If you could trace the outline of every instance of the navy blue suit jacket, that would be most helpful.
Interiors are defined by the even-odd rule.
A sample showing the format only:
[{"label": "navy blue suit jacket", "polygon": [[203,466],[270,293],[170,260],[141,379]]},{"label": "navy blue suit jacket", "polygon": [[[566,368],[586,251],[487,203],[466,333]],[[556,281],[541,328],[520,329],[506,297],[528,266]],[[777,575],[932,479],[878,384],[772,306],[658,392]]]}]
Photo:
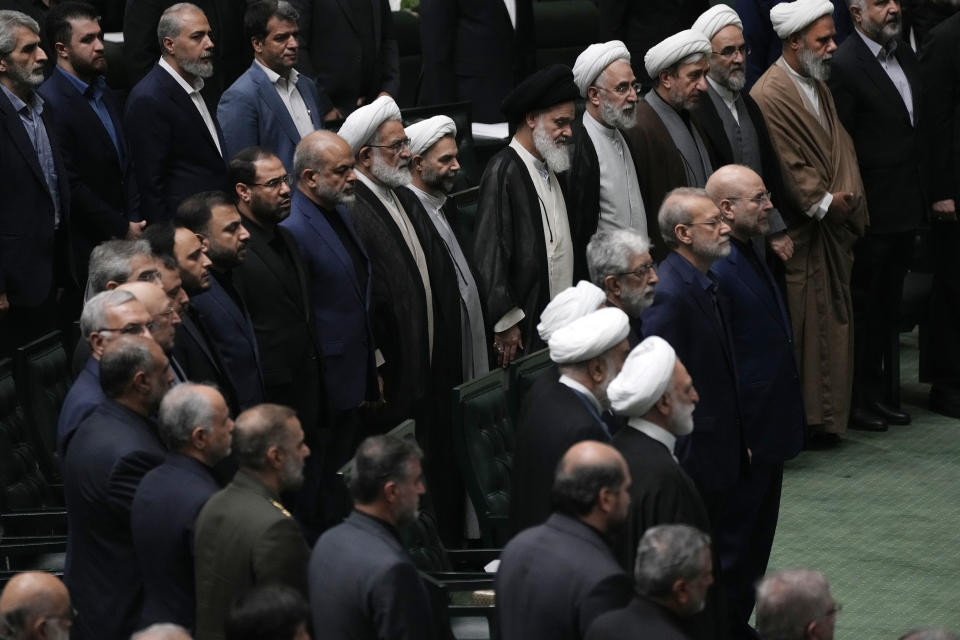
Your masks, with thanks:
[{"label": "navy blue suit jacket", "polygon": [[[51,294],[56,280],[64,284],[69,279],[69,251],[55,245],[55,208],[35,150],[21,120],[6,95],[0,90],[0,293],[6,293],[9,303],[14,306],[31,307],[38,306]],[[45,108],[41,115],[51,146],[58,178],[58,188],[61,206],[60,236],[66,238],[69,218],[69,180],[61,157],[51,111]]]},{"label": "navy blue suit jacket", "polygon": [[60,460],[64,460],[68,444],[81,424],[105,399],[100,383],[99,374],[99,361],[89,356],[73,383],[65,398],[59,414],[57,428],[57,448]]},{"label": "navy blue suit jacket", "polygon": [[[643,313],[643,328],[646,336],[660,336],[671,344],[692,378],[700,399],[694,414],[695,431],[689,436],[679,438],[676,447],[677,456],[702,493],[723,491],[735,487],[748,461],[738,404],[736,367],[731,343],[717,315],[711,295],[701,283],[706,277],[676,252],[671,252],[658,266],[659,281],[652,306]],[[720,295],[720,306],[727,319],[731,318],[727,301]]]},{"label": "navy blue suit jacket", "polygon": [[[261,146],[269,149],[280,158],[289,174],[293,175],[293,157],[295,149],[301,138],[292,118],[276,89],[258,63],[254,62],[220,98],[216,116],[221,127],[226,144],[225,155],[232,158],[240,150],[252,146]],[[322,117],[333,108],[327,95],[318,91],[315,81],[301,73],[296,84],[298,90],[307,108],[315,130],[323,128]]]},{"label": "navy blue suit jacket", "polygon": [[264,401],[264,386],[257,343],[252,321],[245,307],[240,307],[218,281],[216,276],[211,275],[209,290],[191,297],[190,304],[198,313],[211,338],[235,390],[238,406],[241,411]]},{"label": "navy blue suit jacket", "polygon": [[193,628],[196,613],[193,546],[195,521],[198,513],[209,497],[220,489],[209,468],[199,461],[176,453],[170,453],[162,464],[145,475],[135,494],[131,514],[131,523],[133,542],[144,583],[144,599],[140,622],[142,628],[158,622],[172,622],[189,629]]},{"label": "navy blue suit jacket", "polygon": [[[199,112],[189,96],[167,71],[157,65],[132,89],[127,101],[125,116],[126,129],[140,197],[140,213],[149,223],[172,218],[180,202],[187,197],[199,192],[214,190],[230,191],[227,176],[227,163],[219,152]],[[220,148],[226,152],[226,146],[213,113],[210,113],[218,134]]]},{"label": "navy blue suit jacket", "polygon": [[[313,323],[321,353],[325,385],[331,408],[338,411],[354,408],[367,399],[375,399],[377,394],[374,346],[368,314],[371,302],[371,276],[369,259],[364,251],[368,271],[366,291],[361,291],[354,264],[335,231],[315,204],[298,190],[292,197],[291,215],[280,224],[291,232],[297,243],[309,280]],[[350,215],[344,207],[337,207],[337,213],[362,252],[363,246],[355,232]]]},{"label": "navy blue suit jacket", "polygon": [[78,274],[86,274],[89,255],[93,248],[105,240],[125,237],[128,230],[128,220],[139,220],[135,180],[131,179],[132,168],[123,129],[119,103],[109,88],[103,93],[103,101],[109,113],[123,156],[119,154],[105,127],[86,99],[69,80],[64,71],[56,69],[38,90],[54,115],[54,126],[69,179],[71,196],[72,240]]},{"label": "navy blue suit jacket", "polygon": [[144,475],[163,461],[165,453],[151,421],[108,399],[103,402],[80,426],[70,445],[63,466],[63,474],[68,520],[67,561],[65,579],[74,606],[85,614],[74,622],[71,635],[74,640],[126,640],[136,628],[142,602],[143,586],[131,536],[130,511],[136,489]]},{"label": "navy blue suit jacket", "polygon": [[757,256],[761,271],[735,242],[731,241],[731,252],[727,257],[719,260],[712,267],[720,283],[720,289],[731,302],[728,317],[737,365],[740,405],[744,431],[755,462],[781,463],[797,455],[802,447],[804,436],[804,412],[797,366],[795,361],[792,327],[786,302],[762,256]]}]

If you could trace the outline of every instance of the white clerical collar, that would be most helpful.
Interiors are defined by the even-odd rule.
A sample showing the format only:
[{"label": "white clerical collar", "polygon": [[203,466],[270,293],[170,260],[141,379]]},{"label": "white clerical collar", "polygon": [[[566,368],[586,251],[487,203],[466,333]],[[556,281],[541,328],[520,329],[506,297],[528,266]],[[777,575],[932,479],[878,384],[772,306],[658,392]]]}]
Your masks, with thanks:
[{"label": "white clerical collar", "polygon": [[428,203],[438,212],[445,204],[447,197],[444,193],[439,196],[436,196],[419,188],[410,182],[407,186],[417,194],[420,199],[424,200]]},{"label": "white clerical collar", "polygon": [[192,85],[185,80],[163,57],[161,57],[158,64],[174,78],[177,83],[188,95],[201,91],[204,86],[204,81],[202,77],[197,76]]},{"label": "white clerical collar", "polygon": [[799,73],[784,59],[784,65],[783,65],[786,69],[794,78],[810,88],[815,88],[815,80],[810,77],[804,76]]},{"label": "white clerical collar", "polygon": [[594,118],[588,111],[585,111],[583,121],[585,126],[589,127],[594,131],[603,135],[613,140],[616,134],[616,128],[608,126]]},{"label": "white clerical collar", "polygon": [[293,86],[297,83],[299,75],[296,69],[292,68],[289,71],[288,77],[285,78],[274,71],[255,58],[255,62],[266,75],[271,84],[276,84],[278,80],[283,79]]},{"label": "white clerical collar", "polygon": [[676,441],[676,436],[658,425],[639,417],[632,417],[627,422],[628,426],[641,432],[664,445],[675,460],[674,449]]},{"label": "white clerical collar", "polygon": [[585,395],[593,404],[599,413],[603,413],[603,409],[600,404],[600,403],[591,391],[585,386],[579,382],[565,375],[561,375],[559,379],[560,383],[568,387]]},{"label": "white clerical collar", "polygon": [[534,167],[540,175],[545,181],[549,181],[549,169],[545,162],[539,160],[534,156],[514,137],[511,141],[509,146],[519,153],[523,160]]},{"label": "white clerical collar", "polygon": [[733,91],[717,82],[709,76],[707,76],[707,81],[710,85],[727,104],[735,104],[736,100],[739,96],[739,93]]}]

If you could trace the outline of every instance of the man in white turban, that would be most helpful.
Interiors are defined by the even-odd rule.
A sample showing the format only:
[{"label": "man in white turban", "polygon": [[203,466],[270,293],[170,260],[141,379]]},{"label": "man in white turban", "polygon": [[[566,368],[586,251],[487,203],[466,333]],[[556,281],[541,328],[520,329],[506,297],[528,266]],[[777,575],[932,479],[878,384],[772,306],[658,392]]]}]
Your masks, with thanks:
[{"label": "man in white turban", "polygon": [[586,275],[583,259],[586,245],[595,231],[628,228],[646,234],[646,216],[635,165],[627,142],[622,131],[635,125],[639,87],[630,64],[630,54],[621,41],[591,44],[577,59],[573,68],[574,79],[582,97],[586,99],[586,109],[580,121],[575,122],[573,133],[574,151],[570,170],[567,174],[567,200],[575,246],[575,274],[581,278]]},{"label": "man in white turban", "polygon": [[610,382],[618,373],[628,352],[629,320],[623,312],[614,308],[601,308],[578,318],[555,330],[548,340],[551,360],[557,363],[560,374],[559,379],[552,375],[541,375],[524,397],[518,422],[513,464],[511,506],[511,522],[516,531],[543,522],[550,514],[550,497],[554,471],[558,462],[569,447],[583,440],[610,441],[610,434],[602,416],[609,408],[606,389]]},{"label": "man in white turban", "polygon": [[654,256],[658,260],[664,258],[665,252],[655,216],[666,193],[677,187],[703,187],[712,170],[712,163],[700,132],[690,120],[690,111],[707,91],[706,74],[710,66],[711,44],[699,30],[687,29],[671,36],[650,49],[644,57],[645,67],[655,86],[637,106],[637,124],[626,132],[631,144],[640,184],[645,188],[643,193],[649,234]]},{"label": "man in white turban", "polygon": [[537,330],[542,340],[547,344],[555,332],[570,323],[604,306],[605,297],[603,291],[589,282],[582,280],[572,287],[566,289],[558,294],[547,306],[541,314]]},{"label": "man in white turban", "polygon": [[[765,122],[758,106],[743,89],[746,81],[745,71],[748,48],[744,40],[743,25],[739,16],[730,6],[720,3],[703,12],[692,27],[702,33],[711,41],[712,53],[707,80],[706,99],[701,99],[691,113],[702,134],[714,166],[719,167],[729,164],[746,165],[762,176],[771,189],[773,199],[778,203],[783,191],[777,155],[773,149]],[[767,244],[781,260],[787,260],[792,254],[792,241],[786,232],[786,225],[778,209],[774,208],[768,214],[770,226],[766,236]]]},{"label": "man in white turban", "polygon": [[840,120],[831,93],[824,80],[829,73],[829,61],[837,47],[834,42],[833,4],[828,0],[797,0],[776,5],[770,12],[771,21],[782,42],[782,56],[762,75],[749,93],[761,109],[780,162],[784,188],[777,203],[788,224],[788,232],[794,244],[794,254],[786,263],[786,282],[807,422],[816,435],[834,439],[850,425],[869,427],[868,416],[849,417],[853,368],[853,310],[850,286],[853,244],[864,232],[869,220],[854,143]]}]

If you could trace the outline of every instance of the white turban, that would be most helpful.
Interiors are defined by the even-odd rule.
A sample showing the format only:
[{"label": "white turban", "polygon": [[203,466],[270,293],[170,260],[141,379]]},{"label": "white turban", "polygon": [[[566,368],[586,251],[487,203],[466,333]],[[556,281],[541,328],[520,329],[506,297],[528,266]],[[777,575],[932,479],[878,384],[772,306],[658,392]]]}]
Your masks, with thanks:
[{"label": "white turban", "polygon": [[643,341],[632,350],[625,361],[621,371],[608,386],[607,393],[611,406],[616,413],[632,417],[640,417],[646,414],[666,392],[672,379],[676,360],[675,352],[668,342],[658,336],[650,336]]},{"label": "white turban", "polygon": [[569,287],[557,294],[544,309],[540,317],[540,322],[537,326],[538,334],[544,342],[548,342],[553,333],[567,324],[587,314],[597,310],[604,304],[606,297],[604,291],[591,283],[586,281],[579,281],[576,286]]},{"label": "white turban", "polygon": [[362,147],[368,143],[382,124],[389,120],[401,120],[401,113],[395,101],[390,96],[381,96],[369,104],[361,107],[352,112],[346,119],[338,132],[339,136],[349,144],[353,153],[357,154]]},{"label": "white turban", "polygon": [[586,97],[588,86],[613,62],[623,59],[629,62],[631,58],[630,54],[624,43],[618,40],[613,40],[608,42],[592,44],[578,56],[573,67],[574,81],[582,97]]},{"label": "white turban", "polygon": [[651,79],[655,79],[661,71],[694,54],[710,55],[713,50],[709,41],[700,31],[688,29],[670,36],[650,49],[644,57],[645,68]]},{"label": "white turban", "polygon": [[441,138],[448,135],[456,135],[457,131],[455,123],[450,117],[443,115],[437,115],[425,120],[419,121],[405,128],[406,134],[410,141],[410,147],[412,155],[423,155]]},{"label": "white turban", "polygon": [[553,362],[560,364],[571,364],[584,362],[601,355],[614,347],[627,338],[630,329],[628,316],[619,308],[609,307],[600,309],[574,320],[553,333],[548,342],[550,357]]},{"label": "white turban", "polygon": [[722,3],[712,7],[700,15],[694,23],[692,28],[704,34],[708,40],[712,40],[715,35],[721,30],[728,26],[733,25],[743,30],[743,25],[739,16],[735,10],[728,5]]},{"label": "white turban", "polygon": [[774,6],[770,11],[770,16],[772,25],[779,38],[783,40],[805,28],[818,19],[826,15],[832,15],[834,8],[833,3],[829,0],[796,0],[792,2],[783,2]]}]

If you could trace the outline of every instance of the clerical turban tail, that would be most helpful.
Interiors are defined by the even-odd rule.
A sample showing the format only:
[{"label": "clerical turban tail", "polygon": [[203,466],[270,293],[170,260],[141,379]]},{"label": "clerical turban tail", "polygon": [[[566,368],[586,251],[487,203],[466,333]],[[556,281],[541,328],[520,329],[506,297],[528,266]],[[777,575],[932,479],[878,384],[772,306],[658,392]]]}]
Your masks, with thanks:
[{"label": "clerical turban tail", "polygon": [[728,26],[734,25],[742,30],[743,26],[742,22],[737,12],[728,5],[722,3],[712,7],[699,16],[697,20],[693,23],[692,29],[701,32],[708,40],[712,40],[717,33]]},{"label": "clerical turban tail", "polygon": [[410,150],[413,155],[423,155],[438,141],[443,137],[449,135],[456,136],[457,131],[455,123],[450,117],[443,115],[437,115],[410,125],[405,130],[407,136],[410,140]]},{"label": "clerical turban tail", "polygon": [[380,126],[388,120],[401,120],[400,110],[393,98],[386,96],[381,96],[369,104],[361,107],[351,113],[346,119],[338,132],[339,136],[349,144],[354,155],[358,153],[362,147],[368,144]]},{"label": "clerical turban tail", "polygon": [[570,364],[581,363],[600,356],[614,347],[627,338],[629,331],[629,319],[623,311],[614,307],[600,309],[573,321],[556,331],[550,338],[548,342],[550,357],[553,362],[560,364]]},{"label": "clerical turban tail", "polygon": [[651,78],[656,79],[660,72],[685,59],[696,54],[709,56],[713,50],[709,41],[699,30],[689,29],[679,32],[665,39],[650,49],[643,58],[646,71]]},{"label": "clerical turban tail", "polygon": [[826,15],[832,15],[834,9],[833,4],[830,0],[796,0],[792,2],[784,2],[776,5],[769,11],[772,25],[779,38],[783,40],[802,30],[820,18]]},{"label": "clerical turban tail", "polygon": [[622,370],[607,388],[607,395],[613,409],[618,414],[630,417],[643,417],[667,391],[672,378],[676,360],[675,351],[668,342],[656,335],[647,338],[632,350],[625,361]]},{"label": "clerical turban tail", "polygon": [[601,308],[606,300],[605,292],[592,283],[582,280],[575,286],[569,287],[555,296],[545,308],[540,317],[540,322],[537,326],[538,334],[544,342],[548,342],[551,336],[559,329],[573,321]]},{"label": "clerical turban tail", "polygon": [[616,40],[607,42],[592,44],[578,56],[572,70],[575,83],[582,97],[586,97],[587,89],[610,64],[621,59],[629,63],[631,58],[630,54],[623,42]]}]

